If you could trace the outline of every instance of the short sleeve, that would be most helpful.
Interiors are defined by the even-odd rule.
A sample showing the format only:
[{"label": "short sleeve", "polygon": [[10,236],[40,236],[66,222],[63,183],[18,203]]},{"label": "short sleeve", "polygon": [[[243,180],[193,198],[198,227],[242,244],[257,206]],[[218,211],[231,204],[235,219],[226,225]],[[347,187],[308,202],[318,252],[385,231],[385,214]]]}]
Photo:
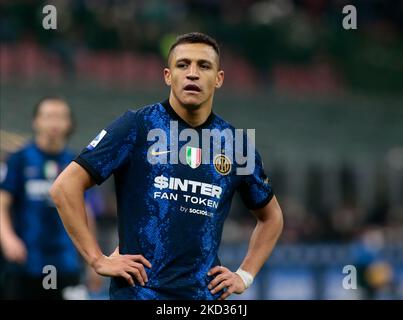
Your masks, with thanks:
[{"label": "short sleeve", "polygon": [[243,176],[240,184],[237,190],[239,193],[243,202],[249,210],[254,210],[259,209],[263,207],[270,202],[274,195],[272,187],[268,177],[265,173],[263,166],[263,163],[259,154],[256,150],[255,152],[255,165],[254,170],[252,174]]},{"label": "short sleeve", "polygon": [[138,137],[139,129],[137,118],[137,113],[134,111],[127,111],[99,133],[79,155],[74,161],[83,167],[91,176],[97,184],[101,184],[113,173],[127,163]]},{"label": "short sleeve", "polygon": [[20,152],[19,153],[15,153],[9,156],[8,160],[3,165],[0,180],[0,189],[4,190],[8,192],[14,196],[14,197],[18,195],[20,187],[24,184],[22,183],[23,175],[22,177],[23,171],[23,165]]}]

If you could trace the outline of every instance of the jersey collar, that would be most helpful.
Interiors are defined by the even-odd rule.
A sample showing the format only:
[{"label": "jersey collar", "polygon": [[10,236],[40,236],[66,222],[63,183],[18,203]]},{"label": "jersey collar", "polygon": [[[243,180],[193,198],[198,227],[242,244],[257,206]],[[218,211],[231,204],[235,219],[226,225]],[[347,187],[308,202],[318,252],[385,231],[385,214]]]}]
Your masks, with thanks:
[{"label": "jersey collar", "polygon": [[170,104],[168,99],[161,102],[161,104],[170,115],[175,119],[182,123],[184,126],[195,129],[205,128],[205,127],[209,126],[213,119],[214,119],[215,115],[213,112],[211,112],[205,122],[195,127],[193,127],[191,126],[178,115]]}]

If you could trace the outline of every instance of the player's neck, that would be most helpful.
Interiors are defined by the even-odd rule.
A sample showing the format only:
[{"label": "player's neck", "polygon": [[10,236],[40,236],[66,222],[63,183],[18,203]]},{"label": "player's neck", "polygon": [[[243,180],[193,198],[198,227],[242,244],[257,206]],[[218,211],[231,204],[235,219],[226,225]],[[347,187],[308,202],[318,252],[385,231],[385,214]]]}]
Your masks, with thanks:
[{"label": "player's neck", "polygon": [[203,124],[207,120],[210,115],[212,111],[212,101],[210,100],[203,104],[197,107],[191,109],[184,106],[171,94],[169,98],[169,102],[171,106],[176,113],[181,118],[192,127],[197,127]]},{"label": "player's neck", "polygon": [[45,135],[37,135],[35,138],[35,142],[38,148],[46,153],[55,154],[56,154],[62,151],[65,145],[65,141],[60,139],[54,139]]}]

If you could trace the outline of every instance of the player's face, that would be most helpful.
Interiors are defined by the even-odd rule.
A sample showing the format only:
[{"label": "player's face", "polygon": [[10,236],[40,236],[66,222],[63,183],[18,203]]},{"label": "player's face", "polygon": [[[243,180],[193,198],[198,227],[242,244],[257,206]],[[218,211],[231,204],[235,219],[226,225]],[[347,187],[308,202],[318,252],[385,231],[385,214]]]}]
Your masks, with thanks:
[{"label": "player's face", "polygon": [[193,44],[181,44],[175,47],[171,55],[169,63],[169,68],[164,68],[164,75],[166,84],[171,86],[171,92],[176,100],[182,105],[190,107],[199,106],[212,101],[215,88],[221,87],[224,77],[224,72],[219,69],[219,59],[217,54],[211,46],[201,43]]},{"label": "player's face", "polygon": [[63,102],[58,100],[45,100],[39,108],[38,113],[33,121],[33,127],[36,134],[46,135],[48,138],[55,139],[65,139],[71,129],[72,123],[71,119],[71,115],[69,107]]}]

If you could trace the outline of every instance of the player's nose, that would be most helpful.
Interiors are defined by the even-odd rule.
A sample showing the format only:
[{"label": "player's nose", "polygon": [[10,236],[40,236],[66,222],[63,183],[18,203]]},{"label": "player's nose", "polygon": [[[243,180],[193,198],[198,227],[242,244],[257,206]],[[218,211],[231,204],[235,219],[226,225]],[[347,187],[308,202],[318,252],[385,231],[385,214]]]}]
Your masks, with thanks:
[{"label": "player's nose", "polygon": [[196,65],[192,64],[191,64],[188,70],[188,74],[186,75],[187,79],[191,80],[195,80],[199,79],[199,75],[198,70]]}]

